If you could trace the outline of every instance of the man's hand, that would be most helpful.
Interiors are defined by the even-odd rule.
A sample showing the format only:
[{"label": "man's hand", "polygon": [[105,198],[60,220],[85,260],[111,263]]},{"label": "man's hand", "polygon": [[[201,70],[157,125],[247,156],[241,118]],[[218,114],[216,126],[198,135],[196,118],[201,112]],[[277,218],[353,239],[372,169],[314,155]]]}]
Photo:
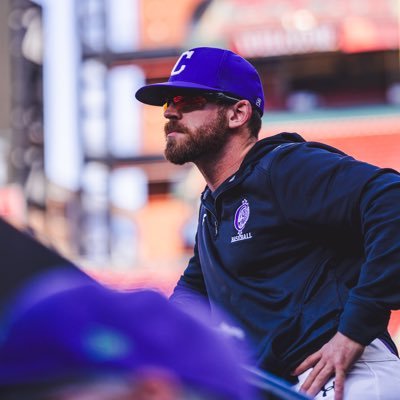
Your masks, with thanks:
[{"label": "man's hand", "polygon": [[335,378],[335,400],[343,400],[344,388],[344,384],[346,373],[362,354],[365,347],[342,334],[338,332],[335,336],[318,351],[314,353],[307,358],[293,371],[293,375],[297,376],[311,368],[313,368],[301,387],[300,390],[314,397],[333,375]]}]

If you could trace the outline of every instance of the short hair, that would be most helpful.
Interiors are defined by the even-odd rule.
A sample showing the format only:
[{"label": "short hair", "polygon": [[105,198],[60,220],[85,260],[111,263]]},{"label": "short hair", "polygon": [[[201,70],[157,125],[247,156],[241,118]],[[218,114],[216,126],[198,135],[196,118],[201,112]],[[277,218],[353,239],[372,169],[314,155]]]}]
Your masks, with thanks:
[{"label": "short hair", "polygon": [[262,119],[258,111],[253,108],[252,109],[252,114],[247,124],[249,130],[252,137],[258,138],[260,130],[261,130],[262,123]]}]

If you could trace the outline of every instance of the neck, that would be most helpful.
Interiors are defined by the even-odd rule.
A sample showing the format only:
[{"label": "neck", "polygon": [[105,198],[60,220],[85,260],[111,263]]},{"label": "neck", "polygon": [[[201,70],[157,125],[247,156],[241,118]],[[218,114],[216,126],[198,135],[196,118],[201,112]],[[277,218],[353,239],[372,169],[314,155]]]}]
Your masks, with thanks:
[{"label": "neck", "polygon": [[251,137],[243,138],[239,136],[233,135],[223,148],[218,153],[203,157],[195,162],[195,164],[204,177],[209,188],[214,191],[228,178],[234,174],[239,168],[248,151],[252,148],[257,141],[257,138]]}]

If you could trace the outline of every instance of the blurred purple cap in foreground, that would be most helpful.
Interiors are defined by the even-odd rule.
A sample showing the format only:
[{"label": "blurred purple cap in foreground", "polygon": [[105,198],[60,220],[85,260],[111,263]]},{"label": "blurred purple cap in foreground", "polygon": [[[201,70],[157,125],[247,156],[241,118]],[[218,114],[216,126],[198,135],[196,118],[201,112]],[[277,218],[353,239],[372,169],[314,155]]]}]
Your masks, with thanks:
[{"label": "blurred purple cap in foreground", "polygon": [[0,386],[44,383],[53,381],[107,375],[134,375],[146,370],[157,369],[171,372],[184,384],[228,399],[253,399],[254,395],[246,380],[235,348],[214,330],[205,326],[174,306],[162,295],[154,291],[146,290],[123,292],[108,288],[71,270],[58,269],[36,278],[13,298],[1,319],[0,328]]}]

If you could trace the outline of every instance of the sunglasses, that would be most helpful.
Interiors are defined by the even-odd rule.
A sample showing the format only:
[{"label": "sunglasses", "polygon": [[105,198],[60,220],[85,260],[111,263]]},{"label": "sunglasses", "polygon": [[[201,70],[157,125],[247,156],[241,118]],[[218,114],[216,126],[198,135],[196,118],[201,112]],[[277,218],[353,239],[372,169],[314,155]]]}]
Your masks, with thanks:
[{"label": "sunglasses", "polygon": [[233,104],[239,101],[240,99],[229,96],[219,92],[208,92],[197,95],[179,95],[167,98],[163,106],[164,110],[165,111],[169,105],[173,104],[176,109],[181,112],[188,112],[201,109],[205,106],[206,103],[211,102]]}]

